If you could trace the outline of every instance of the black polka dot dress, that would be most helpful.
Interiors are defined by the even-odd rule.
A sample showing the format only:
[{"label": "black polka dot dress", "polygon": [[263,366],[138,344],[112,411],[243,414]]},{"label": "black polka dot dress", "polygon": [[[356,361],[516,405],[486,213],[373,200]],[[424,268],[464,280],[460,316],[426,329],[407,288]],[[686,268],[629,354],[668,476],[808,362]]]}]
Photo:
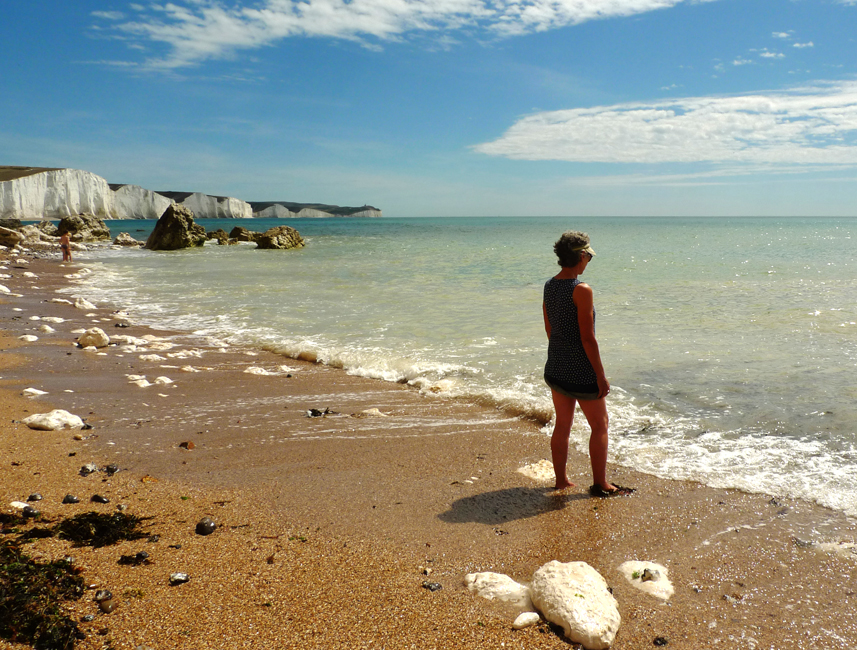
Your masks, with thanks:
[{"label": "black polka dot dress", "polygon": [[598,391],[596,375],[582,345],[577,308],[573,301],[573,293],[580,280],[551,278],[544,286],[544,304],[551,331],[544,374],[549,383],[559,384],[571,391],[585,393]]}]

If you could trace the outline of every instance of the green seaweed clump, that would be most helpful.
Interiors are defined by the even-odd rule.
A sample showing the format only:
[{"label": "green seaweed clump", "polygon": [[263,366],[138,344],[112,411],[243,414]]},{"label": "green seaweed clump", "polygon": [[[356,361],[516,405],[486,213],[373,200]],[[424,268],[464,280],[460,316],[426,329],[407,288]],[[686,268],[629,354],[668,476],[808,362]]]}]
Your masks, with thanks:
[{"label": "green seaweed clump", "polygon": [[13,642],[29,644],[38,650],[73,650],[76,639],[84,636],[75,622],[62,609],[62,602],[80,599],[85,589],[84,580],[68,561],[63,560],[46,563],[36,562],[24,553],[17,542],[6,539],[0,541],[0,637]]},{"label": "green seaweed clump", "polygon": [[62,522],[55,528],[60,538],[72,541],[77,546],[92,546],[96,548],[115,544],[122,540],[132,541],[147,537],[148,534],[137,529],[143,521],[150,518],[139,517],[123,513],[106,514],[93,511],[77,515]]}]

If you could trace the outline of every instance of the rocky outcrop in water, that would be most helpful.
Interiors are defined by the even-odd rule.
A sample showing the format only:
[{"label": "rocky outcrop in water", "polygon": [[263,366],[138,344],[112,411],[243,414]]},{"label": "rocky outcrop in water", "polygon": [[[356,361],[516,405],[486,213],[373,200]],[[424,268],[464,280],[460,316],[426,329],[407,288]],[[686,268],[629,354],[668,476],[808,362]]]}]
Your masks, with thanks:
[{"label": "rocky outcrop in water", "polygon": [[229,232],[229,239],[241,242],[255,242],[257,237],[262,233],[251,231],[243,227],[236,226]]},{"label": "rocky outcrop in water", "polygon": [[110,231],[102,219],[90,214],[79,214],[77,215],[61,218],[56,231],[57,236],[61,236],[65,233],[69,233],[70,239],[75,242],[83,242],[102,241],[110,239]]},{"label": "rocky outcrop in water", "polygon": [[188,208],[174,204],[172,204],[158,221],[153,231],[145,244],[145,248],[152,250],[175,250],[203,245],[206,240],[206,235],[204,227],[194,223],[193,214]]},{"label": "rocky outcrop in water", "polygon": [[277,249],[282,250],[294,248],[299,248],[304,246],[304,241],[296,229],[287,226],[279,226],[270,229],[256,239],[257,249]]}]

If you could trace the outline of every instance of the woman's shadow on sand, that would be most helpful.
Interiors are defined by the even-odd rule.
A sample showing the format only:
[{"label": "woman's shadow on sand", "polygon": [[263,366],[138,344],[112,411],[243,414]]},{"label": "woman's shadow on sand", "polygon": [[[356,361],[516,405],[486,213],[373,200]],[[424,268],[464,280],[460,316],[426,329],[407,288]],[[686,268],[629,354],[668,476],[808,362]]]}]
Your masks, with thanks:
[{"label": "woman's shadow on sand", "polygon": [[438,515],[439,519],[447,523],[463,523],[472,522],[491,525],[496,525],[515,520],[533,517],[548,512],[562,510],[569,502],[589,498],[583,494],[568,494],[549,487],[528,488],[524,487],[514,487],[461,498],[452,503],[449,510]]}]

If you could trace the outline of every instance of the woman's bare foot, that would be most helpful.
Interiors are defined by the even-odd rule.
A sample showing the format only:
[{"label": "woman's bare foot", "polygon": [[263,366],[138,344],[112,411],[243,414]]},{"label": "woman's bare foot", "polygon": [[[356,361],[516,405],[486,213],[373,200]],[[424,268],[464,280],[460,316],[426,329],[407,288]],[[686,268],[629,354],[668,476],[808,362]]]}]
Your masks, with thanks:
[{"label": "woman's bare foot", "polygon": [[575,487],[575,484],[567,479],[557,480],[555,484],[554,489],[560,490],[561,489],[565,489],[571,487]]}]

